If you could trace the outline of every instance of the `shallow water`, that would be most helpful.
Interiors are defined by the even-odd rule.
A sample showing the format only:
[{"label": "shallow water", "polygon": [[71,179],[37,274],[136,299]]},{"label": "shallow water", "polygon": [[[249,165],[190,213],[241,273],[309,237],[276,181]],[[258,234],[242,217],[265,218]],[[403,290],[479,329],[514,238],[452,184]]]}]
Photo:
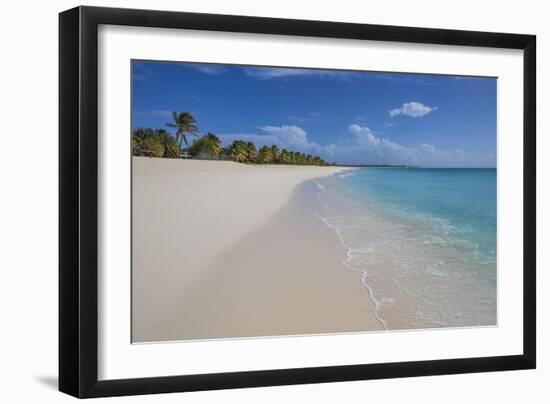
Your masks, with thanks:
[{"label": "shallow water", "polygon": [[361,273],[363,284],[374,302],[377,319],[388,329],[401,329],[464,326],[496,325],[496,169],[424,169],[402,168],[362,168],[317,180],[322,207],[317,214],[324,223],[336,232],[347,253],[344,263],[349,269]]}]

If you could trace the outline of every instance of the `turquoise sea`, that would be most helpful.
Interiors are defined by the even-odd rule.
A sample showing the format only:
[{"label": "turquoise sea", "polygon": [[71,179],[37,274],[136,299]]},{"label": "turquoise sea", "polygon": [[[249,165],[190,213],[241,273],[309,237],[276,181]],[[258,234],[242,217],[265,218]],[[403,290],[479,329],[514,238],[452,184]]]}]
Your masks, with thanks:
[{"label": "turquoise sea", "polygon": [[344,263],[348,269],[359,272],[362,282],[374,303],[376,317],[388,329],[434,328],[439,327],[496,325],[497,279],[496,244],[497,227],[496,190],[496,169],[366,168],[358,168],[317,180],[322,208],[317,214],[326,225],[334,230],[347,251]]}]

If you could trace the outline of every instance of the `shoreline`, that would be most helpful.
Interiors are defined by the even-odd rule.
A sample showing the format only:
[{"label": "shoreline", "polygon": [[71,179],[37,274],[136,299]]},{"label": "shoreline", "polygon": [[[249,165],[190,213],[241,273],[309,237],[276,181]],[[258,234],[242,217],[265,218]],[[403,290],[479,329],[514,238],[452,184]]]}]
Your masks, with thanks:
[{"label": "shoreline", "polygon": [[[318,180],[323,208],[318,216],[338,234],[339,239],[349,252],[344,264],[352,270],[363,273],[363,284],[368,289],[375,306],[375,312],[389,330],[422,329],[449,327],[490,326],[496,324],[496,296],[493,289],[495,268],[489,256],[485,257],[475,239],[471,240],[470,233],[462,232],[461,222],[450,224],[442,218],[422,215],[389,207],[365,192],[364,185],[368,170],[354,174],[362,177],[346,185],[335,178],[323,178]],[[377,176],[380,185],[385,178]]]},{"label": "shoreline", "polygon": [[492,291],[492,262],[479,261],[468,248],[478,248],[460,233],[450,233],[443,221],[388,211],[363,195],[362,181],[351,181],[352,187],[346,177],[369,173],[346,168],[269,165],[250,165],[228,162],[134,158],[133,260],[132,285],[132,342],[149,342],[327,334],[373,331],[492,325],[495,318],[496,297]]},{"label": "shoreline", "polygon": [[357,272],[361,274],[361,283],[366,289],[373,305],[373,313],[375,318],[381,325],[384,330],[388,330],[388,324],[386,320],[380,316],[379,312],[382,306],[380,300],[376,298],[373,289],[368,282],[368,270],[355,267],[350,263],[350,261],[353,254],[353,249],[349,246],[348,246],[339,229],[329,223],[329,221],[322,217],[320,214],[316,213],[316,216],[322,221],[325,226],[335,232],[339,242],[345,250],[345,258],[341,263],[352,272]]},{"label": "shoreline", "polygon": [[[343,171],[349,168],[294,166],[252,166],[229,162],[138,158],[133,157],[133,271],[132,292],[133,342],[146,342],[206,338],[219,338],[314,333],[364,331],[382,328],[375,318],[372,304],[357,275],[344,266],[345,251],[336,236],[311,210],[311,202],[296,202],[297,189],[310,180]],[[220,309],[230,304],[241,307],[241,325],[235,329],[239,314],[236,310],[229,325],[204,331],[204,326],[224,323],[209,318],[214,299]],[[260,262],[276,249],[274,242],[280,242],[278,267],[274,268],[279,284],[266,287],[254,272],[258,266],[272,266],[274,262]],[[264,306],[273,310],[270,321],[250,328],[246,323],[251,318],[245,303],[254,304],[251,298],[264,302]],[[219,274],[226,274],[230,258],[234,260],[233,271],[248,280],[249,287],[221,300],[222,292],[239,289],[229,277],[219,284]],[[348,308],[335,315],[327,315],[326,320],[319,318],[328,290],[335,294],[334,307],[348,304]],[[309,238],[310,247],[316,254],[297,254],[302,244],[288,243],[289,234]],[[273,288],[292,300],[296,306],[281,309],[272,293]],[[312,289],[301,281],[315,276],[319,266],[323,275]],[[244,266],[241,260],[251,254],[247,250],[258,254]],[[292,268],[301,263],[305,269],[293,275]],[[244,298],[246,291],[254,289],[263,292]],[[300,284],[291,288],[286,280],[292,279]],[[332,273],[325,268],[332,265],[341,271]],[[337,293],[330,284],[341,284]],[[191,318],[196,323],[194,327],[188,326]],[[359,300],[359,313],[353,309]],[[353,315],[346,314],[350,304]],[[189,334],[189,329],[195,329],[195,336]],[[295,319],[285,318],[285,313]]]}]

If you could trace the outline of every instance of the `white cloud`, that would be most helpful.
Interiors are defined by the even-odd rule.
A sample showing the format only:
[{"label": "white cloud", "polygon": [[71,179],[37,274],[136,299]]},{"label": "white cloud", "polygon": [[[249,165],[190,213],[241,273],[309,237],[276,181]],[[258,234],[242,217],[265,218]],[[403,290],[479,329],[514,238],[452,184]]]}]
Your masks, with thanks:
[{"label": "white cloud", "polygon": [[137,62],[137,61],[132,64],[133,78],[137,80],[146,80],[152,75],[152,71],[151,70],[147,65],[142,62]]},{"label": "white cloud", "polygon": [[389,111],[390,117],[394,117],[398,115],[405,115],[411,117],[420,117],[425,115],[439,108],[435,107],[430,107],[422,104],[421,102],[414,102],[405,103],[399,108],[394,109]]},{"label": "white cloud", "polygon": [[296,147],[300,149],[318,147],[318,145],[314,143],[310,143],[308,139],[306,131],[300,127],[292,125],[284,125],[279,127],[275,126],[267,126],[261,127],[261,129],[271,135],[276,137],[280,143],[287,145],[291,147]]},{"label": "white cloud", "polygon": [[332,159],[322,155],[330,161],[334,160],[338,162],[353,164],[382,164],[405,165],[432,167],[494,167],[496,162],[493,154],[481,154],[471,155],[457,149],[451,151],[439,149],[431,144],[422,144],[418,146],[406,147],[388,139],[376,136],[368,127],[352,124],[347,128],[352,136],[349,141],[324,147],[324,150],[329,151]]},{"label": "white cloud", "polygon": [[322,147],[316,143],[309,141],[306,131],[302,128],[294,125],[284,125],[280,126],[267,126],[259,127],[265,134],[232,134],[218,135],[225,146],[235,140],[253,141],[258,146],[275,144],[282,148],[286,148],[293,151],[297,151],[307,153],[317,154],[322,151]]},{"label": "white cloud", "polygon": [[380,80],[384,80],[393,82],[400,83],[406,82],[424,86],[435,86],[436,84],[429,75],[410,74],[404,73],[380,73],[370,76],[375,79]]},{"label": "white cloud", "polygon": [[355,124],[351,124],[347,127],[352,137],[350,141],[331,145],[330,149],[333,159],[337,161],[341,161],[353,164],[408,164],[412,166],[413,162],[411,150],[387,139],[376,136],[368,127]]},{"label": "white cloud", "polygon": [[307,121],[314,120],[324,119],[324,117],[322,114],[315,112],[311,112],[301,115],[291,115],[287,118],[291,120],[302,123]]},{"label": "white cloud", "polygon": [[362,127],[356,124],[351,124],[348,128],[349,130],[354,136],[358,144],[366,146],[375,147],[379,146],[381,142],[380,138],[376,137],[368,127]]},{"label": "white cloud", "polygon": [[247,75],[251,77],[263,80],[279,78],[300,77],[313,76],[342,79],[347,79],[354,73],[352,72],[331,70],[313,69],[287,68],[276,68],[253,67],[243,69]]},{"label": "white cloud", "polygon": [[167,118],[172,116],[172,111],[166,110],[161,110],[153,109],[151,110],[143,110],[135,111],[134,115],[138,116],[155,117],[162,117]]},{"label": "white cloud", "polygon": [[190,65],[185,65],[193,69],[206,74],[211,75],[218,75],[223,73],[227,70],[222,66],[203,64],[188,64]]},{"label": "white cloud", "polygon": [[481,154],[471,155],[457,149],[449,151],[439,149],[431,144],[421,144],[417,146],[404,146],[387,138],[379,137],[366,126],[361,126],[355,123],[348,126],[349,136],[345,137],[339,142],[322,146],[315,142],[310,141],[307,133],[303,128],[294,125],[268,126],[260,127],[264,134],[233,134],[219,135],[222,142],[226,145],[237,139],[254,142],[258,146],[275,144],[289,150],[318,155],[329,162],[336,162],[342,164],[379,164],[406,165],[430,167],[495,167],[495,157],[491,154]]}]

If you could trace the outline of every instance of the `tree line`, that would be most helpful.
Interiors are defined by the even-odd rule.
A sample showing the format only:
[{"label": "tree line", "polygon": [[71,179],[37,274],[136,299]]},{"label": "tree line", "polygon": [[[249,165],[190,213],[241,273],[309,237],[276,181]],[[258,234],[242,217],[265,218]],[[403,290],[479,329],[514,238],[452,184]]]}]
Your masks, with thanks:
[{"label": "tree line", "polygon": [[[139,156],[178,158],[183,156],[199,159],[218,159],[231,160],[243,163],[270,164],[308,165],[325,166],[326,162],[318,156],[279,148],[277,145],[263,146],[258,149],[252,141],[236,140],[224,148],[219,137],[210,132],[202,136],[198,136],[198,129],[194,117],[186,112],[179,113],[173,112],[173,121],[165,125],[176,129],[175,137],[163,129],[139,128],[134,129],[132,133],[132,155]],[[197,136],[189,146],[187,136]],[[185,148],[181,147],[184,142]]]}]

